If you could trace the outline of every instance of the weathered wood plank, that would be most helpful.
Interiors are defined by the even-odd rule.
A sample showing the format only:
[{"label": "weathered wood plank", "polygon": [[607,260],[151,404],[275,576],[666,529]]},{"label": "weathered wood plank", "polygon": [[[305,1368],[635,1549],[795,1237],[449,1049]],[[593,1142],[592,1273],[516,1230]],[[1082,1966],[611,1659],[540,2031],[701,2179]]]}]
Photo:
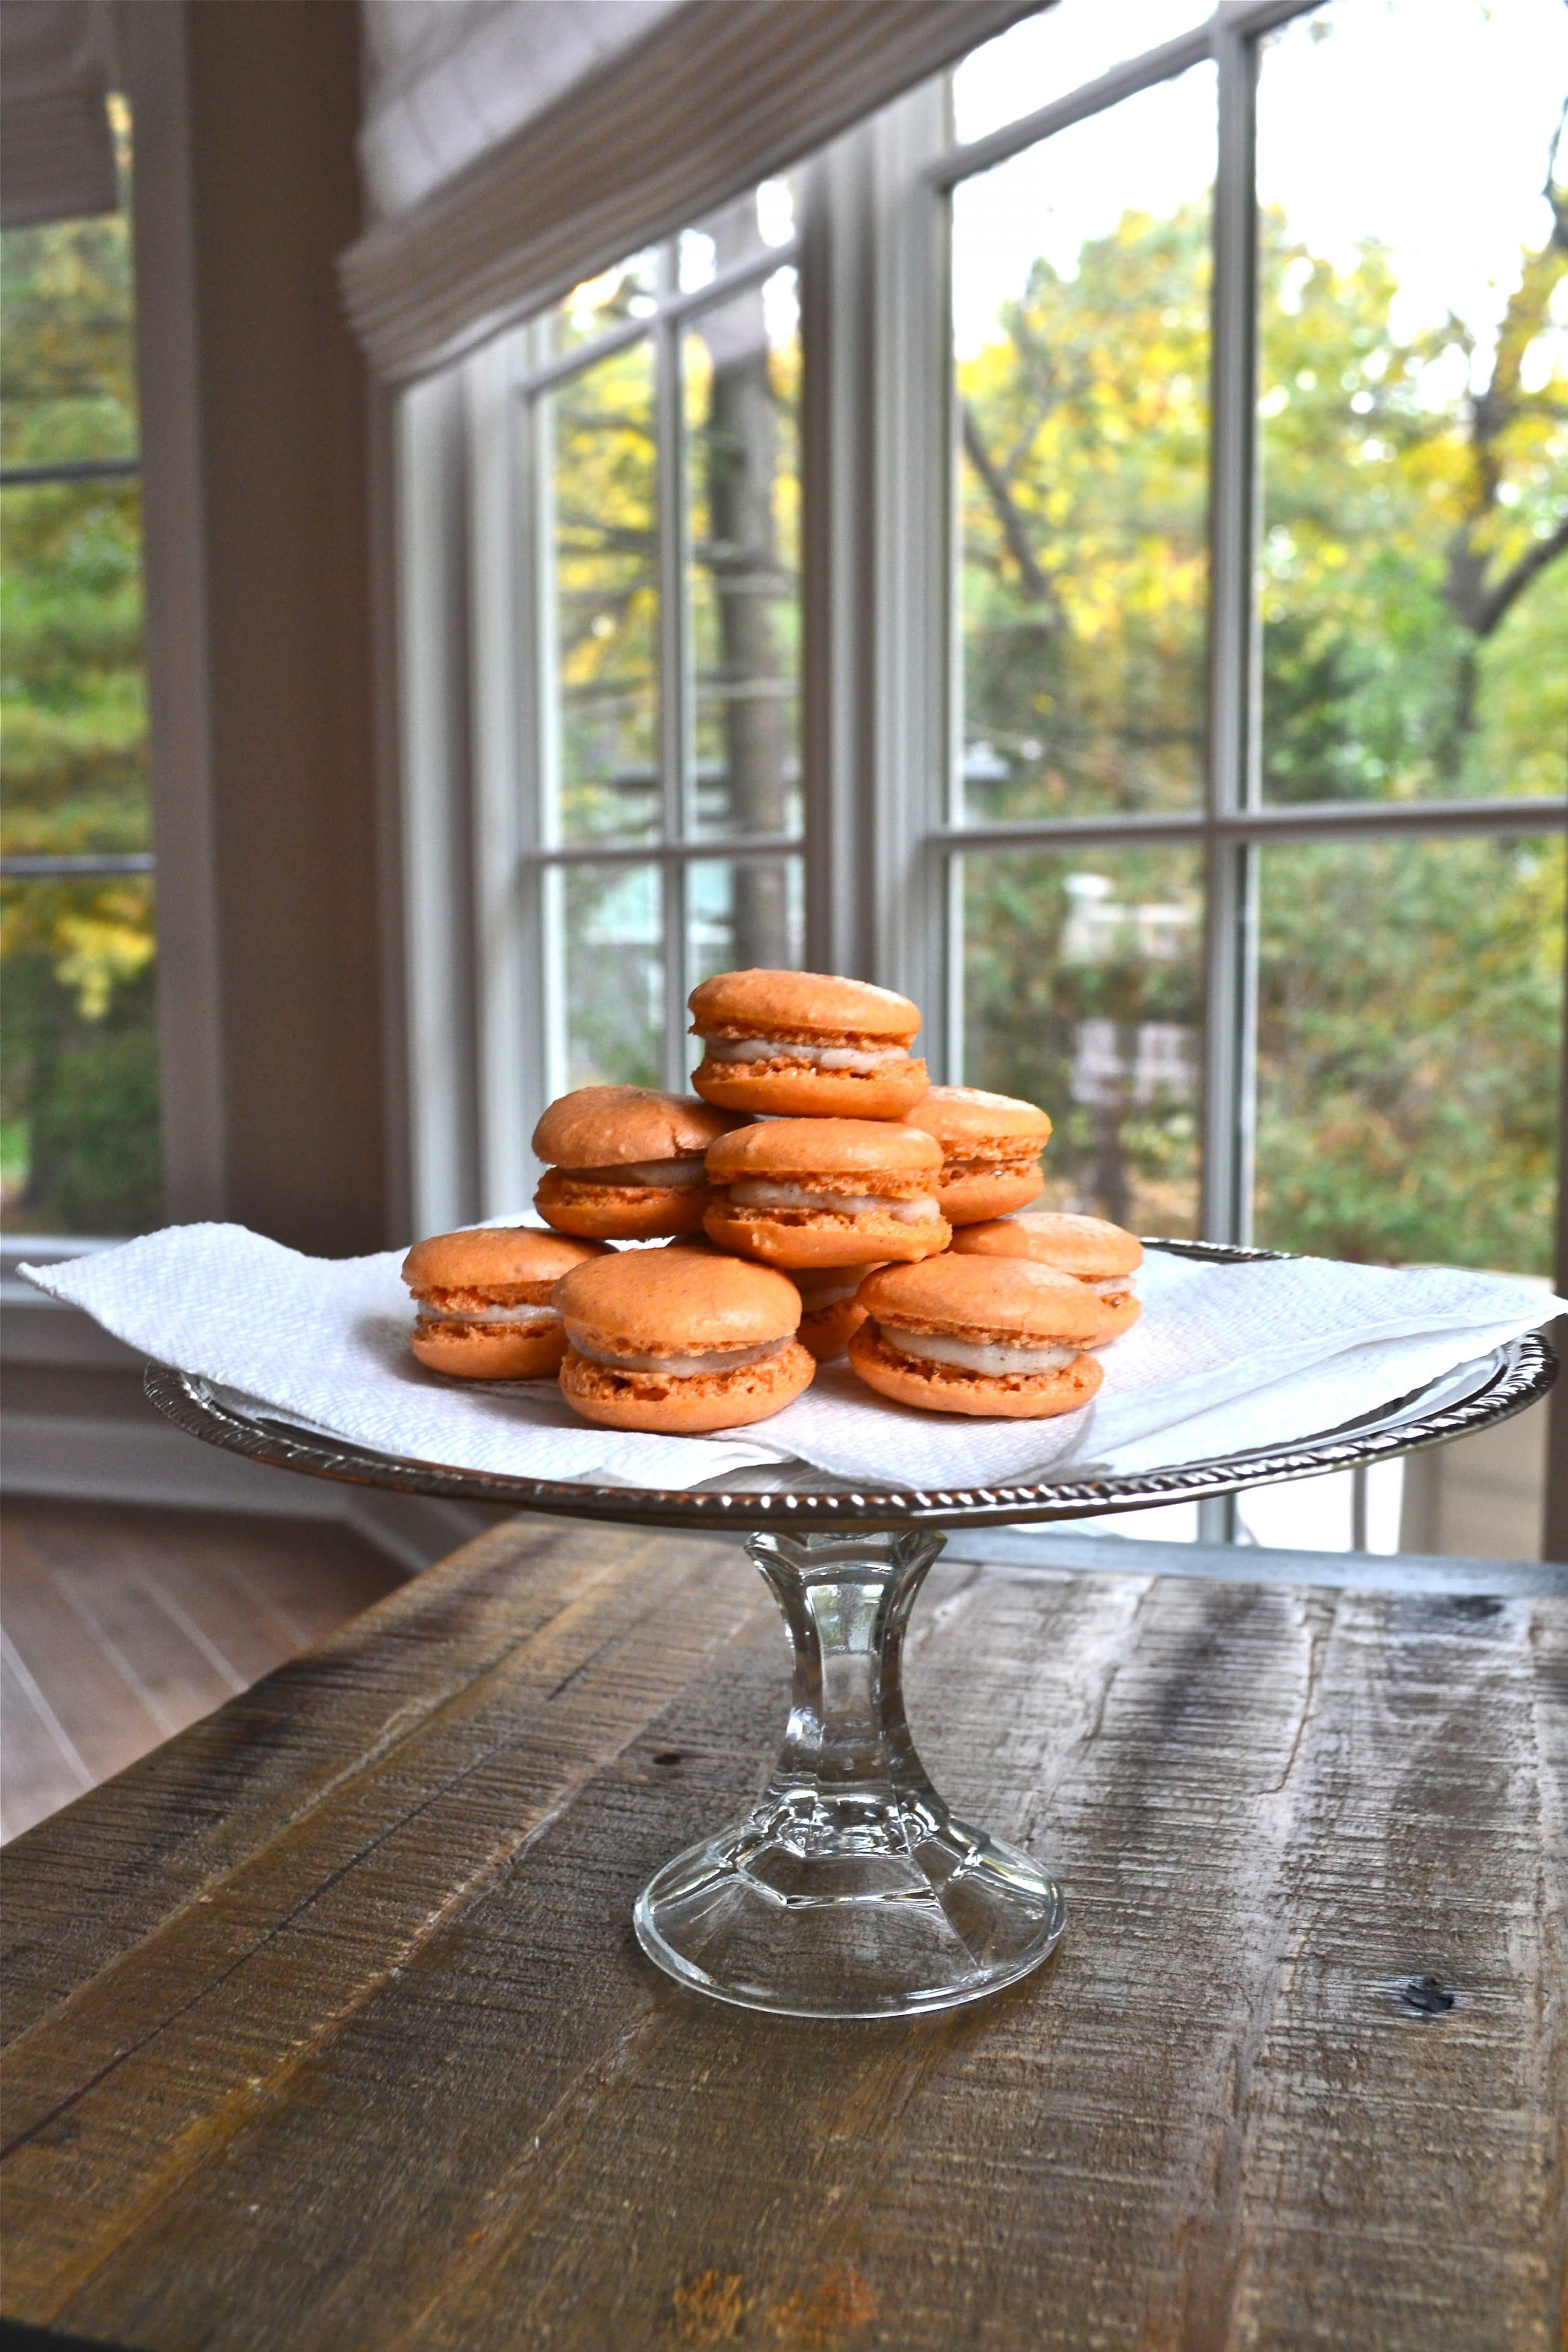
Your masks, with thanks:
[{"label": "weathered wood plank", "polygon": [[[1568,1611],[1553,1600],[1489,1601],[939,1570],[910,1643],[910,1708],[926,1756],[954,1801],[1058,1864],[1072,1902],[1068,1938],[1042,1974],[981,2009],[905,2027],[762,2021],[682,1996],[644,1964],[629,1935],[629,1902],[650,1869],[754,1786],[781,1719],[784,1652],[759,1587],[711,1546],[579,1537],[551,1544],[499,1599],[502,1563],[530,1538],[503,1530],[427,1580],[426,1704],[389,1740],[374,1733],[418,1684],[418,1593],[398,1594],[366,1623],[373,1698],[356,1709],[330,1684],[289,1693],[287,1764],[251,1801],[249,1844],[205,1823],[143,1927],[84,1976],[77,1939],[64,1939],[62,1993],[16,2045],[11,2232],[5,2308],[158,2352],[241,2347],[773,2345],[912,2352],[1051,2347],[1544,2347],[1558,2341],[1562,2289]],[[143,1852],[194,1794],[184,1767],[130,1818]],[[222,1853],[208,1904],[185,1874]],[[333,1780],[323,1767],[333,1738],[355,1759]],[[90,1847],[107,1869],[118,1816]]]},{"label": "weathered wood plank", "polygon": [[634,1564],[557,1612],[539,1633],[469,1679],[404,1738],[376,1756],[159,1930],[146,1937],[14,2047],[5,2074],[5,2192],[14,2237],[7,2291],[26,2314],[47,2315],[193,2165],[242,2127],[259,2103],[276,2096],[374,1993],[517,1857],[567,1799],[701,1668],[708,1652],[763,1603],[716,1548],[693,1546],[654,1578]]},{"label": "weathered wood plank", "polygon": [[518,1521],[481,1538],[331,1637],[75,1806],[44,1822],[0,1860],[6,1897],[0,1918],[0,1988],[7,2042],[275,1833],[321,1801],[365,1762],[405,1738],[447,1698],[608,1578],[631,1574],[657,1556],[636,1538],[556,1530],[541,1521]]}]

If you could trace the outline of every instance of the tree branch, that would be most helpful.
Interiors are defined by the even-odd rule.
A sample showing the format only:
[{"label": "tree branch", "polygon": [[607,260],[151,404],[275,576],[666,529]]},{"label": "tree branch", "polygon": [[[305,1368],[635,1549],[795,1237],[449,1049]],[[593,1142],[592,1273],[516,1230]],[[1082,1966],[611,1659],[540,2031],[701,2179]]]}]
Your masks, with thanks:
[{"label": "tree branch", "polygon": [[1553,229],[1551,244],[1568,251],[1568,190],[1560,193],[1556,185],[1556,164],[1564,129],[1568,124],[1568,97],[1564,97],[1550,147],[1542,192],[1553,215]]},{"label": "tree branch", "polygon": [[1471,610],[1460,612],[1479,638],[1489,637],[1531,581],[1559,554],[1568,548],[1568,514],[1563,516],[1552,532],[1536,541],[1490,589],[1480,590],[1470,599]]},{"label": "tree branch", "polygon": [[1026,595],[1035,603],[1046,603],[1050,595],[1049,584],[1034,554],[1022,517],[1005,479],[983,441],[971,404],[966,401],[962,404],[963,446],[991,500],[1010,554],[1019,572]]}]

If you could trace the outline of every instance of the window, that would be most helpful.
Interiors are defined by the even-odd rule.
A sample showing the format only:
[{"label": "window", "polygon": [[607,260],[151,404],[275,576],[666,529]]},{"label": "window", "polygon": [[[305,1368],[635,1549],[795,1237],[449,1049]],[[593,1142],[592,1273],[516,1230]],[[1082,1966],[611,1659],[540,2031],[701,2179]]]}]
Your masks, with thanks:
[{"label": "window", "polygon": [[[155,944],[142,618],[142,550],[129,217],[116,215],[0,231],[0,284],[4,318],[0,417],[0,583],[4,599],[3,740],[3,1069],[0,1073],[0,1206],[6,1233],[116,1236],[157,1223],[162,1205],[154,985]],[[129,168],[129,122],[122,108],[115,116],[123,182]]]},{"label": "window", "polygon": [[[1568,26],[1555,0],[1237,0],[1208,19],[1184,0],[1058,0],[852,134],[798,174],[615,270],[404,402],[415,1006],[416,1134],[468,1136],[421,1176],[424,1223],[514,1208],[532,1181],[526,1135],[549,1094],[594,1077],[685,1082],[687,990],[722,964],[796,960],[867,973],[920,999],[934,1075],[1039,1098],[1058,1122],[1048,1162],[1056,1199],[1140,1227],[1387,1260],[1433,1259],[1546,1273],[1556,1176],[1568,734],[1568,195],[1544,196],[1568,75]],[[476,955],[459,970],[420,930],[434,872]],[[417,601],[449,555],[463,511],[466,636],[452,598]]]},{"label": "window", "polygon": [[1157,1232],[1214,1234],[1375,1261],[1436,1260],[1546,1274],[1551,1266],[1563,996],[1563,824],[1568,742],[1568,190],[1550,186],[1568,75],[1568,26],[1552,0],[1491,12],[1468,0],[1331,0],[1328,6],[1235,5],[1197,28],[1180,5],[1138,12],[1157,49],[1128,63],[1104,53],[1105,11],[1068,0],[977,51],[954,76],[955,142],[927,172],[950,194],[955,543],[953,772],[928,846],[948,865],[949,1075],[1042,1098],[1059,1118],[1049,1162],[1058,1200]]},{"label": "window", "polygon": [[800,339],[793,190],[777,182],[570,293],[557,308],[500,341],[466,371],[466,433],[471,472],[475,620],[481,635],[475,761],[479,835],[476,886],[483,1138],[478,1153],[482,1196],[502,1209],[526,1195],[533,1177],[527,1139],[542,1103],[565,1089],[597,1081],[684,1087],[693,1064],[685,999],[699,979],[738,964],[799,964],[804,953],[801,774]]}]

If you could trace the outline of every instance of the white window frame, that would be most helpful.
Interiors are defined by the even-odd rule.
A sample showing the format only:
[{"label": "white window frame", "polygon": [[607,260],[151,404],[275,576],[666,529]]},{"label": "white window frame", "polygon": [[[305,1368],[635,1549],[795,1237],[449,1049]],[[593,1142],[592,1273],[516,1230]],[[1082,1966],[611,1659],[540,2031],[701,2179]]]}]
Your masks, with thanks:
[{"label": "white window frame", "polygon": [[[505,1214],[526,1202],[539,1173],[529,1139],[541,1109],[570,1082],[559,953],[561,877],[573,866],[658,869],[665,981],[663,1083],[679,1091],[689,1082],[685,1003],[692,983],[688,885],[693,862],[803,859],[805,832],[722,835],[698,832],[691,747],[693,700],[683,530],[688,438],[682,402],[682,337],[693,321],[799,263],[801,240],[769,243],[692,289],[676,282],[673,240],[660,248],[659,276],[647,312],[555,357],[543,320],[511,328],[457,368],[405,394],[400,415],[399,494],[407,873],[416,1220],[424,1230],[467,1216]],[[552,647],[549,396],[605,357],[642,343],[653,352],[658,518],[659,824],[650,837],[570,842],[560,835],[552,697],[540,688]]]},{"label": "white window frame", "polygon": [[[510,487],[528,477],[515,444],[531,365],[530,329],[520,329],[403,399],[400,439],[404,715],[416,1222],[423,1231],[519,1207],[532,1184],[527,1135],[562,1066],[537,1018],[550,945],[539,877],[567,859],[659,860],[666,877],[670,1085],[685,1082],[675,1047],[685,925],[668,920],[691,856],[805,854],[806,962],[898,986],[922,1003],[933,1077],[962,1078],[962,856],[970,849],[1186,845],[1202,851],[1206,895],[1201,1230],[1210,1239],[1245,1243],[1251,1229],[1258,853],[1271,841],[1563,833],[1568,799],[1264,804],[1258,731],[1256,88],[1261,38],[1322,0],[1226,0],[1208,21],[982,139],[955,144],[943,76],[837,141],[804,171],[799,238],[694,294],[661,293],[652,330],[673,338],[683,318],[793,260],[801,271],[805,840],[684,841],[668,802],[685,765],[679,743],[665,742],[666,840],[610,850],[542,839],[528,778],[539,726],[524,647],[538,645],[539,599],[517,556],[529,535]],[[971,825],[958,807],[953,404],[949,288],[949,198],[959,183],[1208,58],[1217,67],[1210,503],[1209,751],[1204,803],[1191,810]],[[679,547],[662,553],[666,639],[680,627]],[[666,430],[659,462],[679,464],[679,432]],[[676,676],[682,650],[666,643],[666,677]]]},{"label": "white window frame", "polygon": [[[824,882],[828,920],[817,929],[832,968],[861,971],[915,995],[926,1009],[925,1047],[935,1075],[963,1081],[962,858],[965,850],[1189,845],[1204,854],[1205,908],[1201,1227],[1205,1238],[1243,1244],[1250,1238],[1256,1066],[1256,945],[1258,853],[1267,843],[1291,840],[1535,835],[1568,832],[1568,799],[1266,804],[1262,799],[1259,709],[1256,88],[1261,38],[1323,0],[1227,0],[1207,22],[985,137],[960,145],[948,136],[941,84],[929,87],[852,136],[812,177],[818,217],[807,226],[807,356],[826,347],[816,440],[808,435],[805,465],[826,472],[832,541],[808,583],[808,606],[827,604],[826,667],[832,713],[816,730],[816,766],[835,782],[807,817],[836,847],[848,835],[847,765],[871,780],[872,820],[859,845],[871,881],[847,904]],[[1210,477],[1209,753],[1203,805],[1188,811],[965,824],[958,795],[953,421],[948,274],[949,200],[955,186],[1047,138],[1212,58],[1218,72],[1218,139],[1215,185]],[[852,510],[871,556],[870,644],[843,645],[833,614],[855,614],[854,547],[842,479],[859,462]],[[871,682],[865,733],[857,738],[849,709],[863,679]],[[871,322],[871,354],[844,331],[858,310]]]}]

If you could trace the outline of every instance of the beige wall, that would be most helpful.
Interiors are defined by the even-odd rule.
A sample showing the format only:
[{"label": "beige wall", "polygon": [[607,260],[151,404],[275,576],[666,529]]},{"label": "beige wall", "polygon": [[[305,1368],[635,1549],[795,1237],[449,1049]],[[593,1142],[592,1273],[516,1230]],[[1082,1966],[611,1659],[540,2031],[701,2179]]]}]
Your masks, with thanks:
[{"label": "beige wall", "polygon": [[208,728],[226,1214],[298,1247],[326,1254],[357,1253],[389,1242],[372,714],[366,380],[339,306],[333,262],[361,224],[353,145],[360,96],[354,0],[185,0],[184,17],[205,579]]}]

